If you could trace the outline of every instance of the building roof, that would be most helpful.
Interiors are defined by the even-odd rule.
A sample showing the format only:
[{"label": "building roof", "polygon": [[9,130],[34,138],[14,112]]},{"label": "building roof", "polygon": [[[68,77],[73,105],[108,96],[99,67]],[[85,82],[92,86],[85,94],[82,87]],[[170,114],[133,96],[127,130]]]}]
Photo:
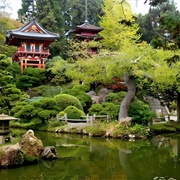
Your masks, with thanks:
[{"label": "building roof", "polygon": [[3,114],[0,114],[0,121],[4,121],[15,120],[19,120],[17,118]]},{"label": "building roof", "polygon": [[86,35],[76,34],[76,38],[79,39],[86,39],[98,41],[103,39],[103,37],[99,36],[90,36]]},{"label": "building roof", "polygon": [[75,29],[69,32],[72,33],[79,34],[81,32],[86,30],[89,31],[96,33],[97,33],[103,30],[104,29],[90,24],[89,22],[85,22],[84,24],[80,25],[77,26],[76,29]]},{"label": "building roof", "polygon": [[22,27],[18,29],[12,30],[7,30],[6,33],[7,34],[6,37],[5,44],[11,45],[15,45],[15,46],[19,45],[22,40],[30,40],[28,39],[36,40],[40,40],[49,41],[49,44],[54,41],[58,38],[59,38],[59,34],[58,34],[48,31],[41,26],[35,19],[32,19],[31,21]]}]

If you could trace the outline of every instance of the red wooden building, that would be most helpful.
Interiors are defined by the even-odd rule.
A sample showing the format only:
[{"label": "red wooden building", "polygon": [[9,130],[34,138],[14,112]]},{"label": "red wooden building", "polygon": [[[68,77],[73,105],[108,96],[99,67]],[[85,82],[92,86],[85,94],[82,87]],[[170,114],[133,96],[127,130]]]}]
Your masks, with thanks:
[{"label": "red wooden building", "polygon": [[48,31],[41,26],[35,19],[32,19],[31,21],[21,28],[13,30],[8,30],[6,31],[7,35],[6,36],[5,44],[10,45],[17,46],[18,48],[14,55],[13,55],[12,59],[20,64],[22,72],[26,67],[43,68],[45,67],[45,62],[50,54],[48,46],[53,42],[59,37],[59,35]]},{"label": "red wooden building", "polygon": [[[80,25],[78,25],[75,29],[70,31],[70,33],[74,33],[75,35],[75,39],[82,41],[87,41],[87,42],[92,40],[97,41],[101,40],[102,39],[104,38],[100,36],[98,36],[98,34],[99,32],[103,30],[104,29],[93,25],[92,25],[86,20],[84,24]],[[92,53],[97,53],[97,48],[95,47],[93,48],[91,48],[90,51]]]}]

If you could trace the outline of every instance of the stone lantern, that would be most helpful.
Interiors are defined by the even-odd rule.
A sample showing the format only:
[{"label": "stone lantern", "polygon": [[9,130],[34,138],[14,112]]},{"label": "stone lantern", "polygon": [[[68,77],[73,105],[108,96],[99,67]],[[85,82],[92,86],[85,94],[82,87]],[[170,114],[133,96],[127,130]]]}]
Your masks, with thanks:
[{"label": "stone lantern", "polygon": [[19,119],[3,114],[1,114],[0,117],[0,144],[4,144],[6,140],[7,139],[11,141],[11,136],[10,134],[11,130],[9,124],[10,120],[17,120]]}]

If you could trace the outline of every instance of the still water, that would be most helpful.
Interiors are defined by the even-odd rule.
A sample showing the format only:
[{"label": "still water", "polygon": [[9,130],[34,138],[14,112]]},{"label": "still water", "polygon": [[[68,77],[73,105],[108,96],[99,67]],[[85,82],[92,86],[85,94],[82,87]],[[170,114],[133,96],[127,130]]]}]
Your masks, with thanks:
[{"label": "still water", "polygon": [[116,139],[94,138],[90,138],[86,136],[60,134],[60,135],[44,132],[35,132],[35,135],[43,141],[44,146],[54,146],[60,155],[59,159],[52,161],[43,161],[38,164],[24,166],[13,169],[0,169],[0,179],[5,180],[77,180],[151,180],[160,178],[169,179],[171,178],[180,180],[180,136],[158,136],[148,140],[124,141]]}]

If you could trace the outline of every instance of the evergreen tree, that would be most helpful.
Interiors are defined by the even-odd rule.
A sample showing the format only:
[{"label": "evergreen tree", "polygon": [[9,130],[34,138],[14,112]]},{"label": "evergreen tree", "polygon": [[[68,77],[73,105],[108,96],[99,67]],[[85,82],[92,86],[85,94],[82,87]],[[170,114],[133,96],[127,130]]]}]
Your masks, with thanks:
[{"label": "evergreen tree", "polygon": [[140,36],[137,35],[138,28],[139,28],[137,23],[135,23],[135,20],[133,14],[131,10],[130,4],[126,1],[119,2],[118,0],[113,1],[109,0],[104,0],[103,11],[105,13],[102,17],[100,22],[100,26],[105,29],[99,33],[104,38],[102,41],[103,45],[108,49],[117,50],[121,49],[130,43],[136,43],[140,37]]}]

